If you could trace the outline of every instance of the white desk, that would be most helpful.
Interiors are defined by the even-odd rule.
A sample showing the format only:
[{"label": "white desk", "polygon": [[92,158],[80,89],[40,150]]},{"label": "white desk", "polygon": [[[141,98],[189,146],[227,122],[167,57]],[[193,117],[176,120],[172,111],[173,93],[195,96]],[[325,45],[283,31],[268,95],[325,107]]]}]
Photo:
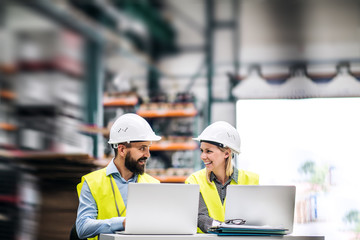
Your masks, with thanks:
[{"label": "white desk", "polygon": [[218,236],[214,234],[207,234],[185,235],[133,235],[111,234],[101,234],[99,240],[156,240],[160,239],[167,240],[236,240],[293,240],[325,240],[324,236],[294,236],[290,235],[280,236]]}]

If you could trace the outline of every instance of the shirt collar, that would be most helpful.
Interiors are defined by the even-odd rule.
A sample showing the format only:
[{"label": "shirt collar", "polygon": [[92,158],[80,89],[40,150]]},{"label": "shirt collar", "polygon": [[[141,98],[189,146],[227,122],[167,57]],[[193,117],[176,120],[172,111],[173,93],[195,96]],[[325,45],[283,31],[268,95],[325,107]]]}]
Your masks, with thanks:
[{"label": "shirt collar", "polygon": [[233,175],[232,173],[231,177],[238,185],[238,177],[239,173],[238,169],[234,167],[233,170]]},{"label": "shirt collar", "polygon": [[[233,167],[233,172],[229,179],[230,179],[234,180],[238,185],[238,175],[239,173],[237,168]],[[217,179],[214,173],[212,171],[210,174],[210,181],[214,181],[216,179],[217,181]]]},{"label": "shirt collar", "polygon": [[[118,174],[121,178],[122,179],[123,179],[114,162],[114,157],[109,163],[107,167],[106,168],[106,176],[112,175],[114,174]],[[135,174],[134,177],[130,178],[129,180],[130,182],[130,179],[134,179],[134,182],[137,182],[138,176],[138,174]],[[125,179],[124,181],[126,182]]]},{"label": "shirt collar", "polygon": [[111,174],[118,173],[120,174],[114,162],[114,157],[109,163],[107,167],[106,168],[106,175],[109,176]]}]

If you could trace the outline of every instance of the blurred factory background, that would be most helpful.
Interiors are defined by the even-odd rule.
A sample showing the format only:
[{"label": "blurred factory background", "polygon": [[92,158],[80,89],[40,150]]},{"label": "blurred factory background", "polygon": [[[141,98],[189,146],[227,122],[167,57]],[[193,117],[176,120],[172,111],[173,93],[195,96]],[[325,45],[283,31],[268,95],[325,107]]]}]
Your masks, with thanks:
[{"label": "blurred factory background", "polygon": [[108,132],[114,119],[127,112],[137,113],[147,119],[157,134],[163,135],[162,141],[152,145],[152,155],[146,171],[163,182],[182,182],[194,171],[202,168],[198,146],[192,139],[210,123],[223,119],[238,127],[242,141],[242,153],[235,163],[237,167],[259,172],[261,184],[297,184],[297,196],[294,233],[305,235],[324,235],[329,240],[347,240],[360,239],[360,198],[358,188],[360,122],[360,1],[353,0],[79,0],[2,0],[0,4],[0,238],[21,240],[44,239],[68,239],[71,227],[75,220],[78,201],[75,188],[81,176],[93,170],[106,166],[113,154],[107,144]]}]

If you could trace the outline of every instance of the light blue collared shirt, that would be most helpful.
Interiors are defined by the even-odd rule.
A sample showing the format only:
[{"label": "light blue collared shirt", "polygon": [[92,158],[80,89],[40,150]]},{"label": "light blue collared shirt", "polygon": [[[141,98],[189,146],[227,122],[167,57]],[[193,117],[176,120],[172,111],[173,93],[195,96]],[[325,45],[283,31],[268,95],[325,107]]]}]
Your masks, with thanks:
[{"label": "light blue collared shirt", "polygon": [[[109,219],[101,220],[97,220],[97,216],[98,212],[97,205],[92,195],[88,185],[86,181],[85,181],[82,187],[81,192],[79,199],[79,205],[77,213],[76,226],[76,230],[78,234],[79,238],[89,238],[94,237],[102,233],[115,233],[115,231],[120,231],[124,230],[123,226],[123,222],[126,217],[116,217]],[[133,182],[137,182],[138,175],[135,175],[127,181],[122,177],[115,165],[113,159],[106,168],[106,174],[107,176],[111,174],[114,179],[117,186],[124,201],[125,207],[127,206],[128,183]],[[120,215],[123,209],[119,209]],[[113,194],[111,191],[109,194]]]}]

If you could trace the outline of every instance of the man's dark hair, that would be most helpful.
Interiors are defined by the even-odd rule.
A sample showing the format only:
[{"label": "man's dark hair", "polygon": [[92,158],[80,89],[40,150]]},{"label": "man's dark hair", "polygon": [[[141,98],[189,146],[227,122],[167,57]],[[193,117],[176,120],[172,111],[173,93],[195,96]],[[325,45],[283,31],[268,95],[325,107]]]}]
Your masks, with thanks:
[{"label": "man's dark hair", "polygon": [[[131,143],[124,142],[126,143],[119,143],[119,145],[123,145],[127,148],[130,148],[131,147]],[[116,159],[118,153],[118,149],[116,147],[112,146],[113,150],[114,148],[114,154]]]}]

